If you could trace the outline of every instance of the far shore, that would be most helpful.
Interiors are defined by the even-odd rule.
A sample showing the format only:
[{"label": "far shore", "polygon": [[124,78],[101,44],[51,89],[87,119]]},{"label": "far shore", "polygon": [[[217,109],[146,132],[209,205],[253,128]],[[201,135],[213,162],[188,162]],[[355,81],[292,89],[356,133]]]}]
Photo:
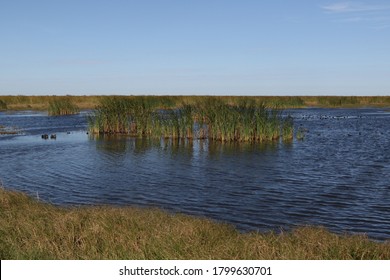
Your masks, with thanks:
[{"label": "far shore", "polygon": [[[245,99],[258,104],[263,104],[270,107],[289,108],[297,108],[316,107],[331,108],[386,107],[390,107],[390,96],[219,96],[216,98],[221,98],[227,103],[232,104],[236,104]],[[9,95],[5,96],[0,96],[0,111],[11,110],[37,110],[44,111],[48,110],[50,102],[57,100],[69,100],[81,110],[89,110],[94,109],[99,105],[101,100],[112,96],[93,95],[89,96],[83,96],[69,95],[65,96],[45,95],[39,96],[17,95]],[[170,108],[179,106],[184,103],[191,104],[195,103],[205,96],[171,96],[167,95],[161,96],[155,96],[151,95],[145,96],[132,96],[130,95],[126,98],[147,98],[152,100],[163,107],[168,107]]]}]

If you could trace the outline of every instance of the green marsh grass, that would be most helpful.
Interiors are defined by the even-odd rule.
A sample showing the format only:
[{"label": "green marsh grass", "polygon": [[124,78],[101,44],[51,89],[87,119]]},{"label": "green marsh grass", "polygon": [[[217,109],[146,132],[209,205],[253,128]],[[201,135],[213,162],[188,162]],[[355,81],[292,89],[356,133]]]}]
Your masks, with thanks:
[{"label": "green marsh grass", "polygon": [[290,232],[274,233],[259,233],[255,232],[241,233],[232,226],[215,222],[202,218],[197,218],[179,214],[172,214],[156,209],[144,209],[129,207],[94,206],[88,207],[56,207],[29,197],[25,194],[0,188],[0,259],[198,259],[321,259],[344,259],[348,260],[359,259],[386,260],[390,259],[390,243],[373,242],[364,236],[337,235],[318,227],[300,227]]}]

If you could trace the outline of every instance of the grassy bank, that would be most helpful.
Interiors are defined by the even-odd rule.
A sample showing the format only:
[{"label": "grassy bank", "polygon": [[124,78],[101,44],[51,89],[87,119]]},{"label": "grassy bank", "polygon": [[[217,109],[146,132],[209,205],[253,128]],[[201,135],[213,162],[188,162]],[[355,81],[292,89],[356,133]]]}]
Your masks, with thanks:
[{"label": "grassy bank", "polygon": [[60,208],[31,199],[24,194],[0,188],[0,259],[390,259],[390,243],[375,243],[362,236],[343,236],[330,233],[324,229],[304,227],[289,233],[276,234],[240,233],[232,227],[207,220],[178,214],[169,214],[160,210],[118,207],[102,207]]},{"label": "grassy bank", "polygon": [[[390,106],[390,96],[252,96],[248,97],[236,96],[222,96],[218,98],[231,105],[237,105],[244,99],[257,105],[262,104],[268,107],[290,108],[313,107],[383,107]],[[105,96],[32,96],[14,95],[12,96],[0,96],[0,110],[8,109],[9,110],[48,110],[50,102],[56,100],[60,100],[64,98],[70,98],[71,102],[82,110],[87,109],[93,109],[98,106],[101,100]],[[150,102],[163,108],[174,108],[184,103],[192,105],[205,98],[201,96],[145,96]],[[125,97],[131,99],[137,97],[131,96]]]}]

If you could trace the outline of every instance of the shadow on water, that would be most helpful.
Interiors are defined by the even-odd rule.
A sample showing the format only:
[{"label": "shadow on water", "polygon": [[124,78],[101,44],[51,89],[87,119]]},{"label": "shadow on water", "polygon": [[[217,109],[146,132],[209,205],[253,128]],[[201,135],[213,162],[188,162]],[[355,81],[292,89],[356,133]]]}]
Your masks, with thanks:
[{"label": "shadow on water", "polygon": [[130,152],[136,154],[143,154],[149,150],[154,148],[158,146],[159,142],[152,139],[142,138],[137,138],[124,135],[90,135],[89,138],[95,144],[98,151],[102,151],[107,153],[111,153],[117,155],[123,155]]},{"label": "shadow on water", "polygon": [[128,153],[137,154],[143,154],[151,150],[160,150],[166,152],[172,156],[183,155],[191,156],[195,153],[207,154],[211,158],[217,158],[221,155],[249,154],[255,152],[277,151],[278,148],[282,145],[287,148],[292,148],[293,144],[292,141],[277,141],[260,143],[236,142],[225,142],[202,139],[198,139],[194,140],[190,139],[178,139],[166,138],[156,139],[150,138],[134,137],[123,135],[112,135],[108,134],[102,135],[89,134],[89,140],[96,144],[96,150],[120,156]]}]

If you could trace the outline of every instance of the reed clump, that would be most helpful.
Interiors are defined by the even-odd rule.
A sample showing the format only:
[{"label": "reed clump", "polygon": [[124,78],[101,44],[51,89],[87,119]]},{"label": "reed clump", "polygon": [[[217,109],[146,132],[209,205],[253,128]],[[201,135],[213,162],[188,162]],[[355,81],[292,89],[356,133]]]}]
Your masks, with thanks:
[{"label": "reed clump", "polygon": [[58,97],[53,100],[49,102],[48,111],[48,115],[53,116],[67,115],[78,114],[80,110],[79,110],[78,106],[73,103],[71,99],[67,98],[60,98]]},{"label": "reed clump", "polygon": [[182,103],[179,107],[172,109],[161,109],[161,104],[151,103],[145,98],[130,98],[111,97],[103,100],[89,119],[89,127],[91,132],[97,134],[124,134],[147,137],[181,139],[207,139],[225,142],[259,142],[277,140],[283,135],[283,139],[290,139],[293,134],[293,123],[292,118],[285,119],[278,108],[270,108],[242,98],[237,105],[224,102],[221,98],[206,97],[193,104]]},{"label": "reed clump", "polygon": [[390,242],[381,243],[370,241],[366,236],[335,235],[320,227],[301,227],[290,232],[274,233],[259,233],[255,232],[241,233],[231,226],[181,214],[170,214],[157,209],[142,209],[130,207],[112,207],[106,206],[61,208],[32,199],[24,194],[0,188],[0,259],[170,259],[320,259],[381,259],[386,260],[390,259]]}]

